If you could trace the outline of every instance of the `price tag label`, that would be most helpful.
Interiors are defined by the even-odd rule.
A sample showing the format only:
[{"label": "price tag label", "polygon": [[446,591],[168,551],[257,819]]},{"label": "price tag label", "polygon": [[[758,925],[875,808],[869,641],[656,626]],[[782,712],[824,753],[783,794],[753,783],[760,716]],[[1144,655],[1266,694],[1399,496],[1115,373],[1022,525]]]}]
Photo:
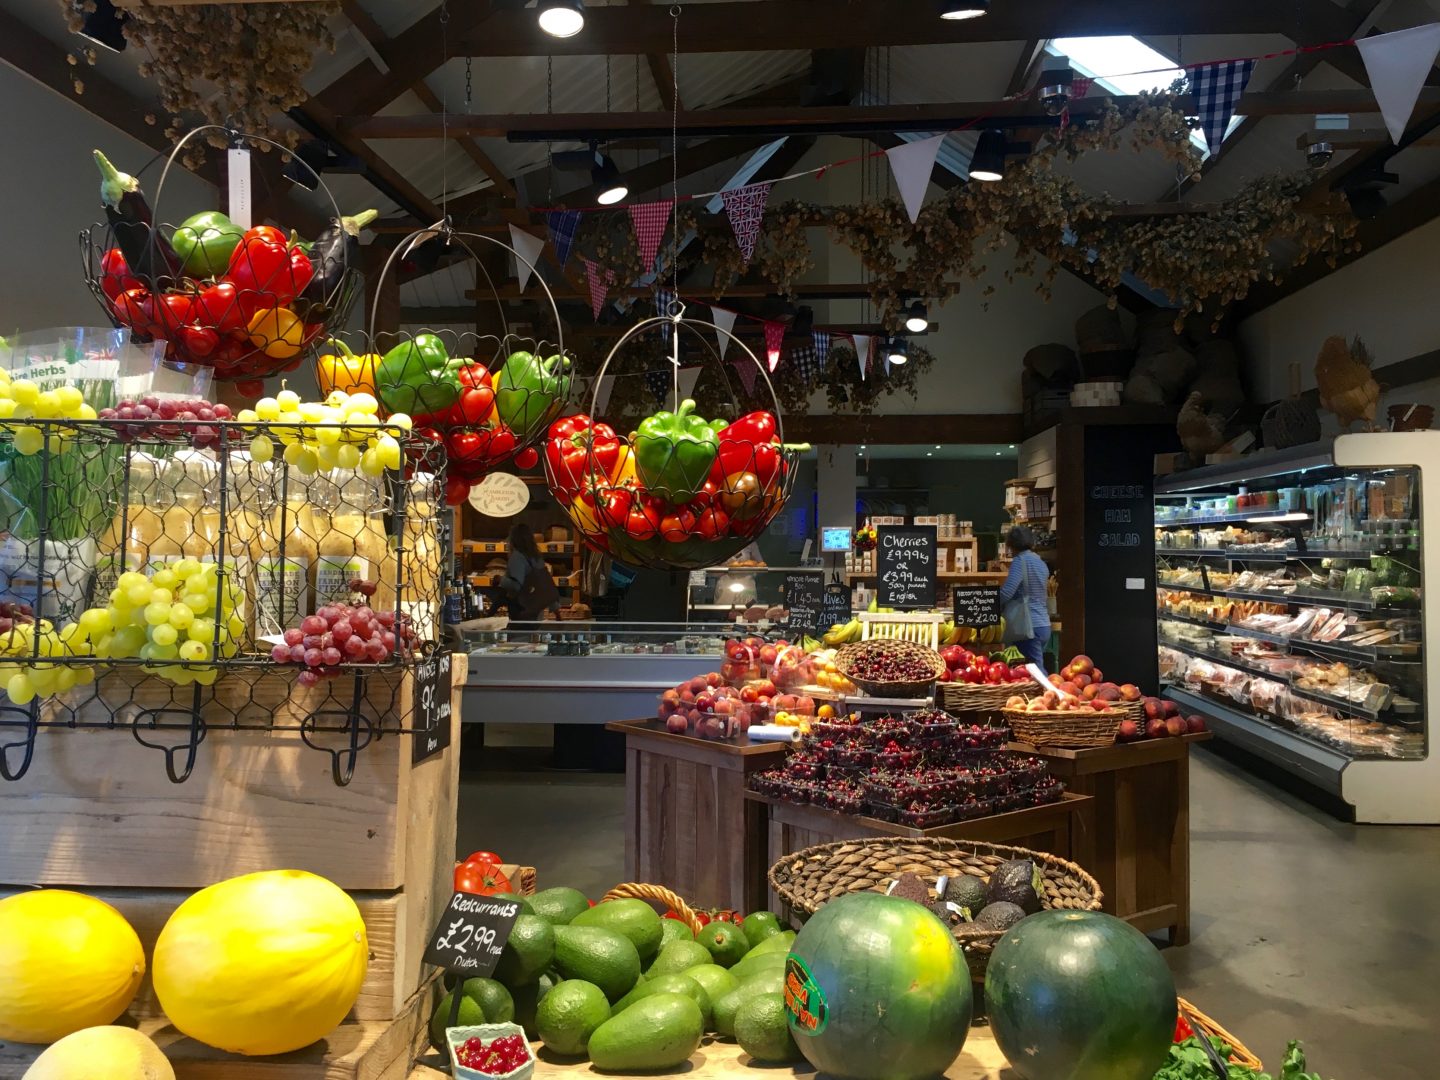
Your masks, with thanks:
[{"label": "price tag label", "polygon": [[903,610],[926,609],[934,607],[936,592],[936,555],[937,527],[932,526],[882,526],[877,529],[878,606]]},{"label": "price tag label", "polygon": [[1000,624],[1002,613],[998,587],[980,586],[956,586],[953,590],[954,622],[958,626],[972,627],[978,629]]},{"label": "price tag label", "polygon": [[519,902],[455,892],[430,937],[424,956],[425,962],[444,967],[464,977],[487,977],[493,973],[520,910]]},{"label": "price tag label", "polygon": [[450,745],[452,720],[452,654],[446,650],[416,664],[414,677],[413,704],[412,766],[443,752]]},{"label": "price tag label", "polygon": [[822,602],[821,618],[818,627],[822,630],[828,630],[832,625],[848,623],[852,616],[851,592],[848,586],[831,582],[825,586]]},{"label": "price tag label", "polygon": [[789,613],[789,625],[795,633],[814,634],[821,622],[824,594],[822,574],[800,573],[790,573],[785,576],[783,584],[784,602]]}]

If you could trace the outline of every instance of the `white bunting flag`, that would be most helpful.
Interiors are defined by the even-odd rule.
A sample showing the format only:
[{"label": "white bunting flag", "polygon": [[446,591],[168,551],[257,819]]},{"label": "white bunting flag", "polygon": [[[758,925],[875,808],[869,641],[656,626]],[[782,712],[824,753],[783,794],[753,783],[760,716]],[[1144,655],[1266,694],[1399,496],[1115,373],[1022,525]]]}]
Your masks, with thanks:
[{"label": "white bunting flag", "polygon": [[692,398],[695,387],[702,370],[701,366],[680,367],[677,374],[677,383],[680,401]]},{"label": "white bunting flag", "polygon": [[518,291],[523,292],[538,262],[545,245],[543,240],[524,231],[511,224],[509,228],[511,244],[515,254],[516,275],[518,279]]},{"label": "white bunting flag", "polygon": [[901,144],[886,151],[900,193],[912,224],[917,221],[931,177],[939,149],[946,136],[944,133],[926,139]]},{"label": "white bunting flag", "polygon": [[866,380],[871,347],[872,335],[853,335],[853,340],[862,381]]},{"label": "white bunting flag", "polygon": [[1401,141],[1422,88],[1440,50],[1440,23],[1431,23],[1399,31],[1362,38],[1356,41],[1370,79],[1375,96],[1387,128],[1396,145]]},{"label": "white bunting flag", "polygon": [[729,335],[733,330],[736,319],[736,313],[717,307],[712,307],[712,321],[717,328],[717,338],[720,358],[723,362],[727,349],[731,342]]}]

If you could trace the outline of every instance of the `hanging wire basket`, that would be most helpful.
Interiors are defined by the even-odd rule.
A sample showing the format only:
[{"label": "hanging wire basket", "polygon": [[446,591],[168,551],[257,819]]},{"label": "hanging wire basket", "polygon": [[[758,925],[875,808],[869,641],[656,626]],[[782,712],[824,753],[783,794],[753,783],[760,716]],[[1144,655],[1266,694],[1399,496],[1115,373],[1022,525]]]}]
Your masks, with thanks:
[{"label": "hanging wire basket", "polygon": [[[336,363],[341,370],[361,371],[387,414],[403,413],[411,418],[415,435],[445,448],[448,464],[447,501],[457,505],[482,478],[532,451],[544,438],[549,426],[568,406],[573,383],[573,359],[565,352],[563,325],[552,293],[533,263],[501,240],[482,234],[458,231],[444,223],[415,232],[398,244],[381,270],[381,282],[415,245],[432,237],[464,249],[484,274],[499,313],[500,334],[461,331],[445,327],[415,331],[377,332],[375,312],[370,319],[367,349],[359,358],[321,355],[321,385],[324,390]],[[472,244],[490,244],[527,266],[542,288],[555,339],[518,333],[512,327],[493,279]]]},{"label": "hanging wire basket", "polygon": [[[710,322],[685,317],[683,304],[675,300],[666,312],[631,326],[610,351],[596,376],[590,414],[563,418],[553,425],[544,455],[547,484],[589,546],[627,564],[662,569],[696,569],[722,565],[756,539],[782,509],[794,484],[800,448],[784,444],[779,402],[764,366],[749,347],[731,332]],[[602,380],[623,347],[640,334],[664,326],[671,327],[671,408],[642,421],[626,438],[595,417]],[[753,411],[728,422],[697,417],[694,400],[680,400],[679,381],[681,333],[697,337],[720,372],[736,414],[741,408],[709,335],[719,334],[738,347],[760,372],[774,409]]]},{"label": "hanging wire basket", "polygon": [[80,231],[80,245],[85,282],[108,317],[141,341],[164,340],[169,364],[212,367],[216,378],[235,381],[257,380],[299,367],[307,351],[344,323],[359,293],[358,231],[375,213],[371,211],[345,219],[319,174],[298,155],[291,162],[308,173],[333,210],[329,225],[311,242],[266,224],[244,229],[216,210],[197,213],[174,225],[157,220],[167,179],[186,143],[208,133],[222,133],[233,145],[262,144],[284,154],[291,151],[268,138],[206,124],[187,133],[166,158],[155,189],[152,210],[133,178],[115,170],[97,150],[107,208],[107,220]]}]

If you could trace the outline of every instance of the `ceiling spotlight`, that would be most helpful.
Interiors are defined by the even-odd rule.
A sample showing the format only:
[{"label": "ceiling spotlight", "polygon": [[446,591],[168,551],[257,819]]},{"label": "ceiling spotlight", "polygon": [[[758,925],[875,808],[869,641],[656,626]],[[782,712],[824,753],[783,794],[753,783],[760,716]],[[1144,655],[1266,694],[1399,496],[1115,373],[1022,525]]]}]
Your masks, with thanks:
[{"label": "ceiling spotlight", "polygon": [[1005,174],[1006,138],[1003,131],[992,129],[984,132],[980,135],[971,163],[969,173],[970,179],[985,182],[997,182],[1004,179]]},{"label": "ceiling spotlight", "polygon": [[96,0],[95,10],[85,15],[79,35],[99,46],[118,53],[126,48],[126,40],[123,33],[123,25],[128,19],[128,13],[117,10],[111,0]]},{"label": "ceiling spotlight", "polygon": [[980,17],[988,13],[989,7],[989,0],[941,0],[939,14],[942,19],[952,21],[964,20]]},{"label": "ceiling spotlight", "polygon": [[908,342],[903,338],[892,338],[887,345],[887,359],[891,365],[902,365],[908,361]]},{"label": "ceiling spotlight", "polygon": [[1067,66],[1043,70],[1039,80],[1039,97],[1043,108],[1047,116],[1060,116],[1069,103],[1073,71]]},{"label": "ceiling spotlight", "polygon": [[1318,141],[1307,146],[1306,151],[1307,165],[1311,168],[1319,169],[1329,164],[1334,154],[1333,144],[1327,141]]},{"label": "ceiling spotlight", "polygon": [[917,300],[907,310],[905,321],[905,327],[909,332],[919,334],[927,332],[929,325],[928,312],[924,303]]},{"label": "ceiling spotlight", "polygon": [[597,163],[592,169],[592,182],[597,191],[597,202],[601,205],[611,205],[619,202],[628,196],[628,188],[613,159],[608,155],[601,155]]},{"label": "ceiling spotlight", "polygon": [[576,35],[583,29],[585,20],[582,0],[540,0],[538,8],[538,24],[543,31],[558,38],[568,38]]}]

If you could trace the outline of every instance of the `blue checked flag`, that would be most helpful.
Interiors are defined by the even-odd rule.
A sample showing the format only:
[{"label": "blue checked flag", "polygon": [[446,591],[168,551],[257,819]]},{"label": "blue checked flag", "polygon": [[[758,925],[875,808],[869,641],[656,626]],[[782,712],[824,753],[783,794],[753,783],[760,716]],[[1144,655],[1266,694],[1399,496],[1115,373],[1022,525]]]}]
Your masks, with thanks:
[{"label": "blue checked flag", "polygon": [[827,331],[814,330],[812,334],[812,339],[817,362],[818,370],[823,371],[826,365],[831,345],[831,334]]},{"label": "blue checked flag", "polygon": [[816,351],[813,345],[794,346],[790,351],[791,361],[800,377],[803,385],[810,386],[813,382],[819,370]]},{"label": "blue checked flag", "polygon": [[1252,58],[1201,65],[1189,69],[1191,88],[1196,100],[1208,149],[1211,154],[1218,152],[1240,99],[1249,81],[1255,62]]},{"label": "blue checked flag", "polygon": [[564,210],[547,212],[547,223],[551,238],[556,250],[557,257],[562,267],[566,264],[577,233],[581,215],[580,211]]}]

